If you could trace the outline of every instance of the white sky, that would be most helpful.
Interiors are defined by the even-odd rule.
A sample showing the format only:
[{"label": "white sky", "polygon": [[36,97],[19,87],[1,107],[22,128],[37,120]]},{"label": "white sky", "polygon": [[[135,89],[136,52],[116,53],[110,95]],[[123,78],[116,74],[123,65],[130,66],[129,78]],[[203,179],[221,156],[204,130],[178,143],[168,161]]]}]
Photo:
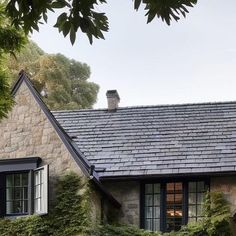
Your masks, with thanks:
[{"label": "white sky", "polygon": [[[69,38],[65,38],[49,25],[42,26],[39,33],[35,32],[31,38],[47,53],[61,53],[69,57],[88,64],[92,70],[91,80],[100,85],[100,90],[95,108],[106,107],[105,91],[109,89],[117,89],[121,98],[120,106],[147,105],[199,102],[236,100],[236,0],[200,0],[195,8],[191,9],[186,19],[182,19],[177,23],[173,22],[171,26],[167,26],[158,19],[147,25],[144,11],[134,12],[133,7],[133,2],[125,0],[111,0],[103,7],[97,8],[106,12],[110,23],[110,31],[105,34],[106,40],[95,40],[92,47],[85,36],[79,35],[75,45],[71,47]],[[52,16],[50,20],[52,26],[55,20]]]}]

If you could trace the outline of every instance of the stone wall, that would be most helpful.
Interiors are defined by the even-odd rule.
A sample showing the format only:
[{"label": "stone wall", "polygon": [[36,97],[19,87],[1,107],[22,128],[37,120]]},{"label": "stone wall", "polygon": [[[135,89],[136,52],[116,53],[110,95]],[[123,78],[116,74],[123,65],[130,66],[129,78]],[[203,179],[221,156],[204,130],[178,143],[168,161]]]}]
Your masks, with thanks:
[{"label": "stone wall", "polygon": [[[81,170],[75,162],[48,119],[36,101],[24,81],[16,94],[15,99],[16,103],[11,112],[9,113],[8,118],[0,121],[0,159],[33,157],[40,157],[42,160],[42,165],[49,164],[49,199],[51,202],[54,198],[54,184],[57,178],[67,172],[73,171],[86,180],[84,175]],[[99,207],[100,201],[98,197],[93,199],[93,206]],[[96,218],[100,215],[98,213],[96,217]]]},{"label": "stone wall", "polygon": [[136,225],[138,228],[140,225],[140,186],[139,182],[133,181],[129,181],[125,182],[106,183],[104,184],[107,188],[116,199],[121,203],[122,207],[119,213],[118,217],[119,223],[130,224]]},{"label": "stone wall", "polygon": [[236,177],[234,176],[229,176],[225,177],[212,177],[210,183],[210,191],[217,191],[222,192],[230,204],[230,205],[232,216],[236,213]]}]

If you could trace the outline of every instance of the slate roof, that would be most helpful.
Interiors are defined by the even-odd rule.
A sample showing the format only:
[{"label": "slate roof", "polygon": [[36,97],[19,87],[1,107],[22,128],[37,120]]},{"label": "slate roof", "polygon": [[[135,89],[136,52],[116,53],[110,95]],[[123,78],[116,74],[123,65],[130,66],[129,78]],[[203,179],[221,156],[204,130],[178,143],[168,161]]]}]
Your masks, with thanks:
[{"label": "slate roof", "polygon": [[221,103],[211,103],[155,106],[131,107],[119,108],[114,112],[108,112],[107,109],[67,111],[54,111],[53,115],[69,136],[73,139],[90,163],[94,164],[100,177],[137,176],[180,174],[186,174],[232,172],[236,171],[236,102],[225,102]]}]

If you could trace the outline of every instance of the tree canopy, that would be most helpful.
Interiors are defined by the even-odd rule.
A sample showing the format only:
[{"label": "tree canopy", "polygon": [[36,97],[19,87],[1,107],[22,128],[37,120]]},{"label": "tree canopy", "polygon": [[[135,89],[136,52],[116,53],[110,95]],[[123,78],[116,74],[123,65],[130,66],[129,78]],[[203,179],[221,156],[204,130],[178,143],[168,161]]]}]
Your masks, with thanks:
[{"label": "tree canopy", "polygon": [[30,40],[21,52],[16,54],[17,59],[11,55],[7,61],[7,67],[9,68],[11,81],[15,80],[20,70],[23,69],[28,73],[38,91],[42,96],[49,108],[54,110],[61,109],[72,109],[91,108],[96,101],[99,86],[97,84],[88,81],[90,74],[90,69],[87,64],[78,62],[78,61],[69,59],[61,54],[47,54],[33,42]]},{"label": "tree canopy", "polygon": [[[97,10],[96,5],[106,4],[106,0],[52,0],[48,1],[32,0],[6,0],[7,4],[7,8],[6,9],[8,14],[12,20],[13,25],[17,28],[23,29],[26,34],[35,30],[39,30],[39,24],[43,22],[47,22],[48,16],[48,10],[53,12],[58,9],[63,12],[58,17],[55,26],[65,37],[69,35],[72,45],[75,41],[76,37],[76,32],[79,30],[88,36],[90,43],[93,43],[93,37],[98,38],[104,38],[103,33],[109,30],[108,19],[104,13]],[[147,19],[147,23],[151,22],[156,17],[160,18],[169,25],[172,19],[179,21],[181,14],[184,18],[188,11],[187,7],[193,7],[197,2],[197,0],[133,0],[135,10],[139,9],[142,4],[145,7]]]},{"label": "tree canopy", "polygon": [[18,51],[25,42],[25,38],[22,31],[16,30],[16,28],[15,27],[11,25],[11,23],[10,19],[6,17],[5,6],[5,4],[1,3],[0,4],[0,46],[1,44],[0,51],[0,119],[7,116],[7,114],[13,104],[13,100],[10,94],[10,87],[8,81],[7,69],[4,62],[5,62],[5,57],[6,53],[10,53],[14,56],[14,52]]}]

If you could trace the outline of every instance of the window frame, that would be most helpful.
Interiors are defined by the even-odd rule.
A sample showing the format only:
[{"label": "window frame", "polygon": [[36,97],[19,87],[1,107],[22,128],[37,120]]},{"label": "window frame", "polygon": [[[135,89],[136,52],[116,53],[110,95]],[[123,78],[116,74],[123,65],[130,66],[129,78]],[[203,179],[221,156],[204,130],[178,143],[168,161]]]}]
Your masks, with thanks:
[{"label": "window frame", "polygon": [[[32,203],[33,207],[33,213],[39,215],[44,215],[48,213],[48,205],[49,199],[48,201],[49,196],[48,195],[49,189],[49,185],[48,181],[49,177],[49,166],[47,165],[43,165],[45,166],[42,166],[33,170],[33,184],[31,188],[31,189],[33,193]],[[35,176],[36,172],[41,172],[43,182],[41,183],[40,184],[42,188],[42,197],[41,195],[42,203],[42,211],[36,212],[35,205]]]},{"label": "window frame", "polygon": [[[5,217],[18,216],[22,216],[29,215],[31,212],[31,207],[30,209],[31,202],[30,187],[30,176],[29,171],[16,171],[12,172],[6,172],[2,175],[3,179],[3,188],[2,193],[4,196],[4,200],[3,204],[4,206],[4,210],[5,214],[4,215]],[[7,202],[6,195],[7,191],[6,180],[6,176],[8,175],[25,174],[27,173],[28,175],[28,189],[27,193],[28,197],[27,202],[28,200],[28,212],[26,213],[12,213],[8,214],[7,212],[7,208],[6,206]]]},{"label": "window frame", "polygon": [[167,232],[166,227],[166,196],[166,184],[168,183],[177,182],[181,182],[183,186],[183,204],[182,208],[183,212],[182,225],[186,225],[188,222],[188,197],[189,199],[188,192],[188,183],[191,182],[195,182],[204,181],[207,190],[209,191],[210,189],[210,177],[206,176],[208,177],[202,177],[176,178],[155,179],[145,180],[140,182],[140,228],[144,229],[145,227],[145,184],[151,184],[160,183],[161,190],[160,191],[161,194],[160,199],[160,231],[163,232]]},{"label": "window frame", "polygon": [[[38,157],[30,157],[28,158],[24,158],[8,159],[0,160],[0,213],[0,217],[6,217],[13,218],[23,216],[36,214],[39,215],[44,215],[48,213],[48,201],[49,195],[48,197],[49,189],[48,187],[49,183],[49,165],[39,166],[42,160]],[[27,212],[17,213],[7,213],[7,188],[6,179],[7,175],[19,174],[23,174],[28,173],[28,199],[27,197],[28,204],[28,208]],[[40,212],[35,212],[34,207],[34,173],[38,171],[42,171],[43,181],[43,190],[44,188],[43,194],[43,210]]]}]

